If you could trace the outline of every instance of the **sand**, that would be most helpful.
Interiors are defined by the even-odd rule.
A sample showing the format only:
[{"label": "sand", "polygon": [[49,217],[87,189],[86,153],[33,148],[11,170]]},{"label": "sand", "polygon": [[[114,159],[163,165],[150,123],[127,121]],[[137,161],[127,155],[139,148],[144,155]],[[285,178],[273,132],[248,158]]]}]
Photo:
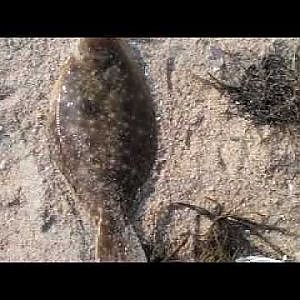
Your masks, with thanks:
[{"label": "sand", "polygon": [[[133,39],[129,40],[139,65],[144,72],[151,90],[156,109],[156,116],[159,127],[159,149],[152,177],[140,192],[141,204],[136,214],[134,223],[142,240],[148,243],[155,241],[155,252],[159,254],[164,252],[171,253],[181,235],[188,230],[194,230],[195,213],[186,209],[169,216],[165,208],[172,202],[182,201],[211,208],[212,204],[204,198],[208,196],[223,204],[227,210],[237,206],[241,214],[259,219],[255,212],[267,215],[270,222],[294,231],[299,231],[299,187],[300,179],[297,161],[300,140],[296,132],[292,137],[274,131],[267,126],[259,129],[243,118],[235,117],[228,120],[224,113],[227,107],[227,99],[214,89],[203,84],[196,76],[207,76],[207,72],[214,72],[221,66],[222,57],[213,57],[212,50],[218,48],[239,51],[250,50],[261,56],[275,39],[211,39],[185,38]],[[77,205],[66,181],[50,158],[48,140],[46,132],[50,93],[62,65],[76,43],[76,39],[21,38],[0,40],[0,235],[0,261],[92,261],[94,238],[88,215]],[[299,247],[295,238],[269,233],[272,241],[286,251],[289,256],[296,256]],[[286,154],[293,163],[265,177],[267,169]],[[180,260],[193,261],[192,241],[191,239],[179,254]],[[299,42],[296,38],[285,41],[293,48]]]}]

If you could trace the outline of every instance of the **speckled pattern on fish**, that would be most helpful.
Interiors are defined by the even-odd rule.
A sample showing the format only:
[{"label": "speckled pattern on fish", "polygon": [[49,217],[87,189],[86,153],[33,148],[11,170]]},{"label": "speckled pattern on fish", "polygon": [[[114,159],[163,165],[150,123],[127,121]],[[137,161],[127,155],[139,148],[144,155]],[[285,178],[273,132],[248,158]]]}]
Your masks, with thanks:
[{"label": "speckled pattern on fish", "polygon": [[137,190],[148,179],[155,156],[155,118],[149,93],[146,85],[125,52],[122,42],[116,39],[100,39],[81,39],[79,46],[79,53],[69,58],[55,88],[51,101],[51,121],[50,128],[56,139],[58,154],[56,161],[63,173],[75,190],[78,197],[84,204],[90,212],[92,216],[97,222],[101,214],[102,233],[102,240],[107,237],[105,242],[108,249],[114,248],[112,256],[119,257],[124,261],[124,243],[122,236],[125,226],[120,219],[124,217],[124,223],[136,205],[133,201]]}]

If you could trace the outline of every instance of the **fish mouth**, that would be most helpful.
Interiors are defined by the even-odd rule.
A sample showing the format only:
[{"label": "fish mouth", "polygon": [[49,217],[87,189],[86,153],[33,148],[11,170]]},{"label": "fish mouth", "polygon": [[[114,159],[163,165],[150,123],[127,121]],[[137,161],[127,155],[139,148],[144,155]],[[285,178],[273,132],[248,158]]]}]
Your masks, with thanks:
[{"label": "fish mouth", "polygon": [[86,55],[88,54],[94,57],[96,57],[102,55],[107,55],[110,49],[114,49],[115,50],[120,47],[118,47],[119,38],[82,38],[79,40],[79,44],[78,48],[80,55]]},{"label": "fish mouth", "polygon": [[128,57],[124,54],[124,50],[122,46],[123,42],[118,38],[80,38],[77,49],[74,52],[74,57],[78,60],[85,63],[90,64],[96,64],[99,70],[103,71],[115,65],[120,65],[122,60],[128,62]]}]

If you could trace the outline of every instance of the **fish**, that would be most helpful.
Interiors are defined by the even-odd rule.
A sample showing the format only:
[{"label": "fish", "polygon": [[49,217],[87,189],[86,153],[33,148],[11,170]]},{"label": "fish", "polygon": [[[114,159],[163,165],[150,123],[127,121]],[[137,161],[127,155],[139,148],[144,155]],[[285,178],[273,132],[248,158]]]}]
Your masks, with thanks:
[{"label": "fish", "polygon": [[[157,146],[157,133],[153,103],[148,86],[131,54],[129,44],[122,38],[81,38],[74,50],[63,66],[59,77],[50,96],[49,131],[53,141],[52,154],[54,161],[75,192],[76,196],[84,207],[99,230],[97,240],[95,259],[101,261],[125,261],[136,260],[136,256],[129,253],[134,252],[133,241],[137,237],[132,225],[132,216],[139,204],[135,196],[137,192],[150,177],[152,167],[155,161]],[[139,244],[139,253],[143,253]],[[146,259],[144,253],[142,260]]]}]

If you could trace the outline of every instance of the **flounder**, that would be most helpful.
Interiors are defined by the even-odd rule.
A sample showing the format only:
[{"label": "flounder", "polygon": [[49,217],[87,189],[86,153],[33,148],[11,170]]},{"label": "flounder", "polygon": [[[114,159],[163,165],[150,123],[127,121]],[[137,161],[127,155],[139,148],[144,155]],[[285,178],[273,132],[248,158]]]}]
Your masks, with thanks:
[{"label": "flounder", "polygon": [[79,40],[79,46],[63,67],[61,74],[53,90],[50,108],[50,133],[53,138],[56,150],[53,156],[59,168],[75,191],[77,197],[88,211],[91,217],[99,228],[99,234],[96,258],[102,261],[121,261],[136,260],[136,250],[131,248],[142,246],[133,246],[134,242],[131,238],[134,230],[131,225],[130,217],[137,205],[135,198],[136,191],[148,180],[155,158],[156,148],[156,137],[155,116],[150,94],[146,84],[136,65],[132,61],[129,48],[125,41],[117,38],[84,38]]}]

